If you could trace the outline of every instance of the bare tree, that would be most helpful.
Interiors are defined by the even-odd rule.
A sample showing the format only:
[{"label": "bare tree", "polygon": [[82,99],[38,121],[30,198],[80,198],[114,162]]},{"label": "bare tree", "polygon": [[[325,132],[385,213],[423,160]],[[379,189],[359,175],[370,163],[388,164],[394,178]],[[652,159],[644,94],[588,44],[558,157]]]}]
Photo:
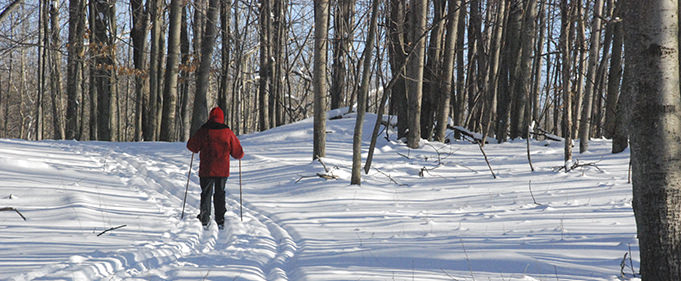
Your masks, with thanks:
[{"label": "bare tree", "polygon": [[601,37],[601,19],[603,8],[603,0],[596,0],[594,4],[594,13],[592,25],[589,53],[589,60],[586,81],[586,87],[582,112],[579,128],[580,130],[580,153],[587,152],[590,135],[592,108],[592,96],[596,87],[595,83],[596,79]]},{"label": "bare tree", "polygon": [[413,44],[414,54],[408,58],[407,71],[407,86],[408,100],[409,130],[407,138],[407,145],[411,148],[418,148],[421,136],[420,123],[421,108],[423,85],[423,80],[425,53],[425,42],[419,39],[426,31],[426,24],[428,7],[427,0],[412,0],[410,3],[413,8],[410,20],[411,27],[409,31],[410,38]]},{"label": "bare tree", "polygon": [[69,28],[68,39],[69,43],[67,47],[68,52],[67,65],[67,92],[66,127],[65,131],[67,139],[81,139],[80,128],[82,122],[78,119],[81,105],[80,101],[83,95],[82,79],[84,68],[84,50],[85,20],[85,4],[83,0],[69,0]]},{"label": "bare tree", "polygon": [[58,51],[61,44],[60,34],[59,9],[59,2],[55,0],[49,2],[49,16],[50,28],[49,32],[50,38],[50,46],[49,51],[50,63],[50,89],[52,96],[52,107],[53,135],[54,139],[65,139],[65,134],[63,102],[61,80],[62,75],[61,72],[61,52]]},{"label": "bare tree", "polygon": [[371,76],[371,64],[373,50],[377,29],[378,0],[373,0],[369,32],[367,38],[363,54],[364,61],[363,62],[362,78],[358,95],[357,117],[356,119],[353,137],[353,159],[351,184],[356,185],[361,185],[361,155],[362,133],[363,122],[366,109],[367,97],[369,89],[369,84]]},{"label": "bare tree", "polygon": [[180,50],[180,37],[183,0],[172,0],[170,6],[170,13],[169,17],[170,23],[169,28],[166,67],[164,86],[163,111],[161,122],[161,126],[160,141],[171,141],[175,139],[175,124],[177,101],[178,74]]},{"label": "bare tree", "polygon": [[[148,84],[149,81],[146,69],[146,39],[148,32],[148,14],[144,7],[143,0],[131,0],[130,2],[132,13],[131,37],[133,46],[133,60],[135,71],[135,120],[134,122],[135,132],[134,140],[139,141],[143,140],[142,129],[142,117],[144,109],[144,100],[148,100],[149,91]],[[74,1],[82,1],[80,0],[71,0]]]},{"label": "bare tree", "polygon": [[572,27],[572,13],[571,8],[568,4],[568,0],[561,0],[561,25],[560,42],[559,42],[562,61],[562,73],[563,111],[562,129],[563,133],[563,137],[565,141],[564,146],[565,171],[567,172],[572,158],[572,98],[570,90],[570,68],[569,42],[571,41]]},{"label": "bare tree", "polygon": [[[259,97],[259,130],[263,131],[270,128],[270,118],[274,118],[270,114],[269,102],[270,96],[272,93],[272,44],[273,38],[272,13],[272,1],[264,1],[260,3],[259,27],[260,25],[260,44]],[[317,26],[315,23],[315,31]]]},{"label": "bare tree", "polygon": [[435,141],[444,142],[449,115],[450,101],[452,96],[454,67],[458,30],[459,18],[462,5],[462,0],[450,0],[448,3],[447,23],[444,53],[444,63],[441,74],[439,92],[440,92],[437,110],[437,126],[435,132]]},{"label": "bare tree", "polygon": [[327,71],[326,67],[327,63],[328,35],[329,0],[314,0],[314,19],[315,17],[314,36],[315,40],[314,55],[313,85],[314,93],[314,112],[313,159],[321,157],[325,157],[326,133],[326,116],[327,104],[326,100],[327,90],[327,85],[326,81]]},{"label": "bare tree", "polygon": [[681,217],[681,172],[681,142],[681,107],[679,57],[679,2],[671,0],[656,0],[650,1],[633,0],[625,2],[624,22],[625,26],[625,49],[626,63],[632,65],[631,84],[634,103],[631,121],[631,150],[633,189],[633,206],[637,228],[637,235],[639,242],[642,280],[681,280]]},{"label": "bare tree", "polygon": [[219,0],[209,0],[209,3],[207,17],[207,22],[202,40],[201,53],[201,59],[197,74],[196,91],[194,102],[192,118],[191,132],[192,136],[208,118],[208,103],[207,98],[210,75],[211,57],[213,52],[217,30],[217,24],[218,14],[220,9]]},{"label": "bare tree", "polygon": [[355,0],[337,0],[335,6],[334,25],[333,56],[333,61],[331,79],[331,86],[330,90],[331,100],[330,108],[335,109],[342,106],[342,102],[349,88],[347,76],[348,68],[348,62],[349,54],[353,37],[353,24]]},{"label": "bare tree", "polygon": [[163,19],[163,0],[148,0],[147,5],[151,19],[150,59],[149,68],[149,96],[148,103],[144,106],[145,110],[143,124],[144,122],[143,131],[144,140],[152,141],[157,139],[156,128],[158,125],[157,114],[161,91],[160,90],[161,84],[159,80],[160,74],[162,56],[161,49],[161,43]]}]

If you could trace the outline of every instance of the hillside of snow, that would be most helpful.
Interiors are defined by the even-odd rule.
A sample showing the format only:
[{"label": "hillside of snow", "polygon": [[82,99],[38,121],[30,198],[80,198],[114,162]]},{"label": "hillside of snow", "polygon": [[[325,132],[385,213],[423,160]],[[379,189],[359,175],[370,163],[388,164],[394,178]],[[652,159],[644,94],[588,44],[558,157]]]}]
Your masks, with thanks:
[{"label": "hillside of snow", "polygon": [[[628,173],[629,152],[610,154],[610,140],[591,140],[589,152],[573,156],[583,165],[568,173],[556,169],[563,165],[563,143],[548,141],[531,141],[531,156],[536,171],[530,172],[524,141],[485,145],[484,149],[497,179],[493,178],[478,145],[456,139],[449,144],[423,141],[422,149],[409,149],[391,133],[389,141],[380,136],[371,170],[360,186],[350,185],[354,114],[328,121],[325,164],[312,160],[312,118],[259,133],[239,136],[247,156],[242,160],[243,222],[240,218],[238,161],[232,160],[232,176],[228,181],[226,228],[220,232],[214,224],[205,232],[196,218],[200,194],[197,158],[192,168],[184,219],[181,214],[191,155],[183,143],[142,142],[126,143],[59,141],[32,141],[0,139],[0,207],[14,207],[28,219],[24,221],[14,210],[0,212],[0,280],[548,280],[638,280],[639,254]],[[368,114],[364,128],[364,157],[376,116]],[[336,180],[317,177],[317,172],[337,176]]]}]

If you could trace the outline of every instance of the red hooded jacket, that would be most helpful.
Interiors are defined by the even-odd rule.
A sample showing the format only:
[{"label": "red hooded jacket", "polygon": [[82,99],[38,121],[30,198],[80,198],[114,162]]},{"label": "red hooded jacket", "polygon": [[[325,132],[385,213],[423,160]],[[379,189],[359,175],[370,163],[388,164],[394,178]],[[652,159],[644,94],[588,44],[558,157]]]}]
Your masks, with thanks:
[{"label": "red hooded jacket", "polygon": [[209,119],[189,140],[187,144],[187,148],[194,153],[199,153],[200,162],[199,177],[229,177],[230,161],[229,159],[230,155],[236,159],[241,159],[244,155],[242,147],[238,139],[228,126],[224,124],[224,113],[218,106],[210,111]]}]

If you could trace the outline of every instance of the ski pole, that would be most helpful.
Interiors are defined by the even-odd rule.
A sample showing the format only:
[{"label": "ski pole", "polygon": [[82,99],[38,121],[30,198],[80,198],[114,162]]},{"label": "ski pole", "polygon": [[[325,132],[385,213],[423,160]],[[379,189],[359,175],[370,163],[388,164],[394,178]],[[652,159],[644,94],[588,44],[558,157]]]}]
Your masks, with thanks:
[{"label": "ski pole", "polygon": [[241,159],[239,159],[239,175],[240,193],[240,216],[242,223],[243,221],[243,209],[242,196],[242,192],[241,167]]},{"label": "ski pole", "polygon": [[196,153],[192,153],[191,159],[190,162],[190,166],[189,168],[187,180],[185,192],[183,201],[183,205],[182,210],[181,219],[183,219],[185,208],[186,201],[188,189],[189,182],[190,180],[190,176],[193,162],[194,154]]}]

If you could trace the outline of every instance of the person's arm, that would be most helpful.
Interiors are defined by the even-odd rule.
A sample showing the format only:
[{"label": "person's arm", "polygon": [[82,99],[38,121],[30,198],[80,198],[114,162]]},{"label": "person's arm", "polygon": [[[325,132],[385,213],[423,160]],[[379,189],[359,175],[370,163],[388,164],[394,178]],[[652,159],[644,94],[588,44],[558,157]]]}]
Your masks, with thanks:
[{"label": "person's arm", "polygon": [[237,137],[232,133],[231,134],[230,142],[230,147],[231,149],[230,154],[233,158],[238,159],[239,159],[243,158],[244,154],[243,149]]},{"label": "person's arm", "polygon": [[202,140],[205,138],[200,136],[204,135],[203,134],[203,130],[199,129],[189,140],[186,145],[187,149],[193,152],[193,153],[197,153],[202,149],[203,143],[202,145]]}]

